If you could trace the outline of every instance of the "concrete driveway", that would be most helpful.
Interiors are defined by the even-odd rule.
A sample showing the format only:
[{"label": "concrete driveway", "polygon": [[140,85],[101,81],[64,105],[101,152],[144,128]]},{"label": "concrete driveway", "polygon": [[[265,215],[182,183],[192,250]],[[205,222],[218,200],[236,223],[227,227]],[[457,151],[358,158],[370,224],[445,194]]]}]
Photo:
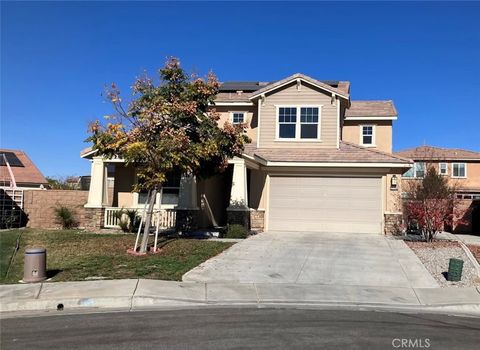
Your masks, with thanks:
[{"label": "concrete driveway", "polygon": [[325,284],[367,286],[429,288],[439,287],[437,283],[423,266],[417,257],[403,241],[379,235],[358,234],[295,232],[276,232],[263,233],[236,244],[226,251],[186,273],[183,277],[183,281],[200,282],[272,283],[305,284]]}]

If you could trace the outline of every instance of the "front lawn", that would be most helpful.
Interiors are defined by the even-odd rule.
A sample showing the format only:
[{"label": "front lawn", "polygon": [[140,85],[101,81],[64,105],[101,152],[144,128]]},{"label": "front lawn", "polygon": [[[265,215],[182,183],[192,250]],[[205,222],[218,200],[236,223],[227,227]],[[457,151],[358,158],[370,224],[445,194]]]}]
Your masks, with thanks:
[{"label": "front lawn", "polygon": [[[189,270],[230,247],[233,243],[218,242],[192,239],[178,239],[162,240],[159,245],[162,249],[159,254],[136,257],[127,254],[126,250],[133,247],[135,240],[135,235],[104,234],[95,234],[72,230],[13,230],[0,232],[1,249],[0,254],[1,267],[0,276],[0,283],[16,283],[23,278],[23,263],[24,251],[26,247],[40,246],[47,248],[47,266],[48,274],[52,281],[77,281],[92,278],[118,279],[127,278],[144,278],[168,280],[181,280],[181,276]],[[16,239],[21,233],[20,248],[7,276],[5,276],[12,252],[15,246]]]}]

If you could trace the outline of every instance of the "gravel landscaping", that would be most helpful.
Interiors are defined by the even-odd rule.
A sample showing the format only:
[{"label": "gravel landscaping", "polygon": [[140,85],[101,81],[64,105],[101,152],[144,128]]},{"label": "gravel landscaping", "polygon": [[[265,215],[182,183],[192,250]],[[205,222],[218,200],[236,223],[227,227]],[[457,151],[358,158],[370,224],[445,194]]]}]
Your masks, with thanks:
[{"label": "gravel landscaping", "polygon": [[[430,273],[439,283],[443,287],[461,287],[480,286],[480,278],[477,274],[475,268],[461,247],[457,242],[446,241],[428,242],[412,242],[406,241],[406,243],[416,254]],[[446,274],[448,270],[449,260],[451,258],[456,258],[464,261],[462,277],[461,281],[457,282],[446,281]]]}]

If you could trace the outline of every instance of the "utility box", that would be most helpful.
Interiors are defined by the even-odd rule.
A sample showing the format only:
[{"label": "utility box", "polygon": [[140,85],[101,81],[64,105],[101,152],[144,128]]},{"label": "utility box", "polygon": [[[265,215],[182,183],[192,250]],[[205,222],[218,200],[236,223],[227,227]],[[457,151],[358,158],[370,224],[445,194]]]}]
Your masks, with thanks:
[{"label": "utility box", "polygon": [[42,281],[46,279],[46,248],[28,248],[25,250],[24,263],[24,272],[23,281],[27,283],[33,283]]},{"label": "utility box", "polygon": [[451,258],[449,261],[449,266],[448,270],[447,279],[449,281],[460,281],[461,279],[463,268],[464,261],[460,259]]}]

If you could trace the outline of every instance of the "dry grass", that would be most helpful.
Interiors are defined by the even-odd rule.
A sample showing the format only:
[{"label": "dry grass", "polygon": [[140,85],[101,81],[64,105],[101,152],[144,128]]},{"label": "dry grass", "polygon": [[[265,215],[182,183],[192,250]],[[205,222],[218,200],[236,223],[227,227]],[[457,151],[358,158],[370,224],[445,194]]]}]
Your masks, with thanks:
[{"label": "dry grass", "polygon": [[[23,230],[20,243],[20,248],[7,277],[2,272],[1,283],[16,283],[23,277],[23,256],[25,248],[39,246],[47,248],[47,269],[52,281],[70,281],[83,280],[89,277],[95,277],[109,279],[134,278],[147,278],[169,280],[180,280],[183,274],[204,261],[218,254],[233,244],[192,239],[183,239],[161,240],[162,249],[159,254],[136,257],[127,254],[126,250],[133,247],[135,235],[94,234],[71,230],[52,231],[48,230]],[[0,234],[9,236],[22,231],[7,231]],[[2,256],[2,261],[7,258]],[[11,252],[7,248],[6,252]]]}]

